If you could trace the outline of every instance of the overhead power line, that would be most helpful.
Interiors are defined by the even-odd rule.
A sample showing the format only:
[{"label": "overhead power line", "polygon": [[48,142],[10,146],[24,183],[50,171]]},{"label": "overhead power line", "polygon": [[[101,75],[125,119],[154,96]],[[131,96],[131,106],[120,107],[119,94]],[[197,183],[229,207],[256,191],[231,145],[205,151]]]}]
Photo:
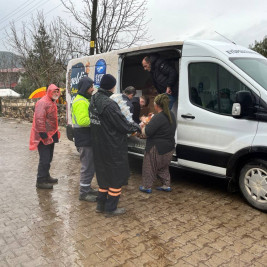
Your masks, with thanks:
[{"label": "overhead power line", "polygon": [[[15,24],[20,20],[26,16],[29,16],[27,15],[31,14],[32,11],[37,9],[41,6],[45,4],[49,1],[51,0],[41,0],[41,1],[33,6],[29,9],[27,10],[22,14],[20,14],[20,16],[14,19],[11,20],[14,21]],[[10,25],[8,24],[6,25],[2,28],[0,30],[1,31],[5,29]]]},{"label": "overhead power line", "polygon": [[[2,18],[0,20],[0,24],[4,23],[7,19],[8,21],[8,18],[13,16],[15,15],[24,9],[28,6],[33,2],[36,0],[29,0],[27,1],[8,14]],[[27,3],[29,4],[25,5]],[[27,2],[31,2],[29,3]]]},{"label": "overhead power line", "polygon": [[[51,0],[44,0],[46,1],[42,3],[42,1],[37,4],[38,6],[35,5],[30,8],[25,12],[15,19],[13,19],[13,21],[15,20],[15,24],[24,17],[26,17],[28,15],[33,13],[34,12],[30,13],[30,12],[38,9],[41,6],[45,4],[49,1]],[[62,5],[62,3],[60,4],[54,8],[45,13],[45,15],[49,14],[50,13],[54,10],[58,8],[58,7]],[[5,30],[8,26],[9,28],[9,24],[5,25],[2,29],[1,27],[0,32],[3,30]],[[0,41],[1,42],[6,38],[1,38]],[[31,2],[32,4],[32,1]]]}]

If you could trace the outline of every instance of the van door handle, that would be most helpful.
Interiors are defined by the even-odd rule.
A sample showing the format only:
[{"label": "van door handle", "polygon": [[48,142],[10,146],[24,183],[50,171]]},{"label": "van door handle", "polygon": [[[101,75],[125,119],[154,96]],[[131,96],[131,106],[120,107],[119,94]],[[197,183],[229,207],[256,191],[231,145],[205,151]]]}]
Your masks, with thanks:
[{"label": "van door handle", "polygon": [[195,116],[194,116],[190,114],[182,114],[181,116],[182,118],[186,118],[195,119]]}]

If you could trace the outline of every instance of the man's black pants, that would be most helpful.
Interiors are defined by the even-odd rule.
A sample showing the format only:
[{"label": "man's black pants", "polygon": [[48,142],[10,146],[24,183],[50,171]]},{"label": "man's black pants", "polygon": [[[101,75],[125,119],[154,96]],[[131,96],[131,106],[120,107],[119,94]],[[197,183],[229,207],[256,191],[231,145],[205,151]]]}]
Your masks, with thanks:
[{"label": "man's black pants", "polygon": [[42,180],[49,177],[50,175],[49,171],[50,169],[50,163],[52,162],[54,149],[54,143],[48,145],[44,145],[43,142],[40,142],[38,146],[39,157],[39,161],[37,177],[38,180]]}]

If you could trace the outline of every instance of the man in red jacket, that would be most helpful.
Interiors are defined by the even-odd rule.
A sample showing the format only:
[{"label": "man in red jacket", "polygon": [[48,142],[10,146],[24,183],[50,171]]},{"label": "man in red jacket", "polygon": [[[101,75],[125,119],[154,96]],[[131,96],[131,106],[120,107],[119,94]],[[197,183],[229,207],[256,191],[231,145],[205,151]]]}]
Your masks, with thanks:
[{"label": "man in red jacket", "polygon": [[56,101],[60,95],[60,89],[56,85],[52,84],[48,87],[46,95],[39,100],[36,104],[31,132],[29,149],[34,150],[38,149],[39,155],[39,161],[37,177],[36,187],[42,189],[53,189],[53,184],[58,182],[58,179],[51,178],[49,171],[53,156],[54,147],[54,143],[58,142],[60,135],[58,128],[57,108]]}]

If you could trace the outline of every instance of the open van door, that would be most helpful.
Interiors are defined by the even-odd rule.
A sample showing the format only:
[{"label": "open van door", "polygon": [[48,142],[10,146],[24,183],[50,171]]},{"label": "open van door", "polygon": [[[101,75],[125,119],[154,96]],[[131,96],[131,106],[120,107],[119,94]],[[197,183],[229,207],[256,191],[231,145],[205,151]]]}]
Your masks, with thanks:
[{"label": "open van door", "polygon": [[[154,47],[149,49],[141,50],[125,53],[120,54],[119,61],[119,67],[120,71],[119,73],[119,77],[121,92],[128,86],[134,86],[137,92],[137,96],[146,96],[149,100],[148,106],[141,109],[140,116],[144,115],[146,116],[150,113],[154,113],[154,99],[158,93],[156,89],[153,84],[151,76],[149,72],[144,70],[141,63],[145,56],[157,53],[161,57],[163,58],[179,72],[179,64],[182,46],[182,45],[174,45],[167,47]],[[133,154],[137,156],[143,156],[146,140],[134,136],[128,137],[128,148],[129,154]],[[177,114],[177,101],[173,107],[174,114]]]}]

